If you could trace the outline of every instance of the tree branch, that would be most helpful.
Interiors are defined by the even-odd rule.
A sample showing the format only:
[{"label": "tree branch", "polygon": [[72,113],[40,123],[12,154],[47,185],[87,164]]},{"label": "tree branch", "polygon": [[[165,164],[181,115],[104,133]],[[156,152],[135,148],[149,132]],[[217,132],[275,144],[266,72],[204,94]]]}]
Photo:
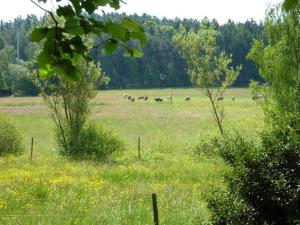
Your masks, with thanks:
[{"label": "tree branch", "polygon": [[55,22],[57,28],[58,25],[58,22],[55,18],[53,13],[50,11],[44,8],[34,1],[32,0],[30,0],[32,3],[42,10],[49,14],[54,22]]},{"label": "tree branch", "polygon": [[108,39],[107,39],[101,42],[96,45],[95,45],[91,48],[88,50],[90,51],[99,47],[105,44],[105,43],[113,40],[114,39],[110,38]]}]

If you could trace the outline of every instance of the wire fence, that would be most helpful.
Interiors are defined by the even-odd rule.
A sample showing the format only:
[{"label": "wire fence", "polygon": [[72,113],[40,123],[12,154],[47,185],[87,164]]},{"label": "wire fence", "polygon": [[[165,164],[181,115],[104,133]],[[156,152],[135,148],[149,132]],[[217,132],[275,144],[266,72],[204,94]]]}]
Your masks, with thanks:
[{"label": "wire fence", "polygon": [[[110,205],[116,205],[113,209],[120,212],[123,216],[130,215],[136,217],[147,217],[152,218],[151,202],[153,203],[153,199],[151,200],[151,196],[144,193],[141,193],[125,198],[121,196],[121,199],[116,199],[114,200],[102,197],[101,202],[110,202]],[[5,213],[1,213],[1,207],[0,210],[0,220],[4,218],[56,218],[61,217],[65,218],[82,217],[86,216],[91,217],[107,216],[107,214],[111,213],[109,209],[104,209],[100,207],[98,212],[82,212],[75,213],[61,212],[53,213],[53,211],[48,213],[22,213],[24,212],[17,213],[9,212]],[[162,212],[162,218],[170,216],[181,216],[179,215],[188,216],[195,216],[199,213],[199,209],[193,207],[192,203],[190,207],[181,207],[175,206],[171,204],[169,206],[165,201],[160,204],[161,208],[160,207],[156,208]],[[54,146],[49,147],[46,151],[42,151],[35,150],[35,141],[33,137],[30,142],[29,153],[29,157],[30,161],[32,161],[42,154],[59,156],[61,152],[60,147]],[[33,197],[27,197],[21,201],[22,205],[26,205],[26,202],[37,202],[33,204],[46,204],[50,201],[63,201],[63,199],[57,198],[44,199],[40,199]],[[137,152],[136,157],[141,158],[141,148],[140,137],[137,143]],[[80,149],[89,150],[93,150],[96,148],[90,147],[69,147],[69,149],[76,150]],[[205,163],[214,166],[214,163]],[[103,211],[106,213],[105,215]],[[153,223],[156,225],[157,223]]]}]

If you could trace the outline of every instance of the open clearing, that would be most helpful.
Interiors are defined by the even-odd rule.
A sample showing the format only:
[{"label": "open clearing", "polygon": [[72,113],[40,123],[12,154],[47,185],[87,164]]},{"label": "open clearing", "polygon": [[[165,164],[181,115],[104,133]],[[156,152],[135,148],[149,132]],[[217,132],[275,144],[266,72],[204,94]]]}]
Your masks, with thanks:
[{"label": "open clearing", "polygon": [[[152,224],[151,193],[157,192],[160,223],[166,225],[209,224],[209,214],[202,196],[213,187],[222,187],[222,173],[226,168],[221,159],[215,156],[204,155],[200,156],[195,154],[194,149],[200,142],[216,135],[218,131],[214,123],[208,100],[195,89],[173,89],[173,103],[167,101],[167,96],[171,94],[171,89],[153,89],[149,90],[135,90],[101,91],[92,103],[91,119],[113,128],[122,136],[127,145],[127,151],[121,154],[114,155],[104,162],[82,161],[75,161],[62,157],[56,152],[53,137],[53,127],[47,107],[39,97],[31,98],[0,98],[0,112],[12,115],[24,136],[26,151],[22,156],[0,158],[0,224],[20,224],[24,225],[39,224],[55,224],[63,225],[67,224],[140,225]],[[225,114],[225,131],[243,130],[246,135],[249,130],[259,129],[262,119],[262,114],[257,105],[251,98],[247,89],[230,89],[224,97]],[[147,102],[141,100],[134,103],[129,102],[122,97],[124,93],[136,97],[145,95],[150,97]],[[28,162],[31,137],[34,137],[34,157],[33,162]],[[137,140],[139,136],[141,140],[142,158],[137,159]],[[157,96],[163,97],[165,102],[157,103],[152,99]],[[191,96],[191,101],[184,101],[186,96]],[[231,100],[234,95],[235,101]]]}]

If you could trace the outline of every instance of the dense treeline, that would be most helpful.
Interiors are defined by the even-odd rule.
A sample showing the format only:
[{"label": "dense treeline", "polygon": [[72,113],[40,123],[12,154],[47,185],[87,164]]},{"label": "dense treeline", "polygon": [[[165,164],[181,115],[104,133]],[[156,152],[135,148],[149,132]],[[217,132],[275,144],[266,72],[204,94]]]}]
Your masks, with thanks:
[{"label": "dense treeline", "polygon": [[[172,37],[178,30],[181,24],[188,30],[190,29],[199,30],[200,21],[190,19],[159,19],[145,14],[141,16],[133,15],[132,18],[143,24],[146,30],[149,40],[148,44],[144,47],[144,57],[140,58],[131,58],[126,56],[124,51],[120,49],[114,55],[105,55],[100,48],[92,52],[94,60],[98,61],[102,64],[103,70],[110,78],[110,82],[106,88],[143,88],[166,87],[184,87],[191,86],[185,63],[172,43]],[[12,22],[0,22],[0,89],[7,88],[12,90],[15,94],[24,95],[29,95],[36,94],[37,92],[26,73],[26,61],[32,60],[38,47],[30,41],[29,34],[33,27],[37,26],[45,18],[39,19],[34,16],[29,16],[25,19],[16,19]],[[219,32],[218,43],[220,47],[220,51],[224,51],[228,54],[232,54],[233,60],[233,66],[242,64],[243,68],[239,77],[234,85],[237,86],[247,86],[250,79],[259,80],[258,71],[254,64],[246,59],[247,54],[252,45],[253,39],[263,39],[263,25],[251,20],[244,23],[235,23],[231,21],[221,25],[215,20],[207,20],[206,22],[214,25]],[[125,16],[125,14],[108,14],[100,18],[107,19],[117,20]],[[95,43],[101,43],[100,39],[95,36]],[[17,32],[19,37],[17,43]],[[17,90],[26,88],[26,90]]]}]

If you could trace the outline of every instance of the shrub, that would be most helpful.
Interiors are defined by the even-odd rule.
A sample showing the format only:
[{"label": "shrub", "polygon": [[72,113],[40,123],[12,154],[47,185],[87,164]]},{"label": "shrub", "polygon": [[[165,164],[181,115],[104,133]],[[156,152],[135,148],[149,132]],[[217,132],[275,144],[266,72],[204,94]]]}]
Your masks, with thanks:
[{"label": "shrub", "polygon": [[115,152],[119,152],[125,150],[125,145],[122,139],[111,130],[105,128],[101,125],[95,125],[89,122],[81,131],[79,134],[78,142],[72,145],[64,146],[64,141],[62,141],[60,133],[58,133],[57,138],[57,142],[59,143],[61,152],[76,158],[95,159],[101,159],[105,158]]},{"label": "shrub", "polygon": [[0,115],[0,156],[3,156],[9,154],[17,154],[21,153],[24,149],[23,141],[21,136],[11,118],[5,115]]},{"label": "shrub", "polygon": [[217,155],[218,152],[217,151],[216,144],[218,144],[218,139],[216,138],[209,138],[207,139],[202,139],[194,146],[193,147],[193,152],[198,155],[202,155],[213,156]]},{"label": "shrub", "polygon": [[227,185],[227,191],[214,192],[208,198],[208,207],[212,210],[213,224],[272,224],[276,225],[287,224],[297,224],[300,218],[300,188],[299,184],[300,176],[300,137],[295,130],[285,127],[286,128],[267,130],[261,134],[261,146],[256,146],[241,137],[236,137],[232,139],[228,139],[218,143],[217,147],[221,155],[230,167],[224,178]]}]

